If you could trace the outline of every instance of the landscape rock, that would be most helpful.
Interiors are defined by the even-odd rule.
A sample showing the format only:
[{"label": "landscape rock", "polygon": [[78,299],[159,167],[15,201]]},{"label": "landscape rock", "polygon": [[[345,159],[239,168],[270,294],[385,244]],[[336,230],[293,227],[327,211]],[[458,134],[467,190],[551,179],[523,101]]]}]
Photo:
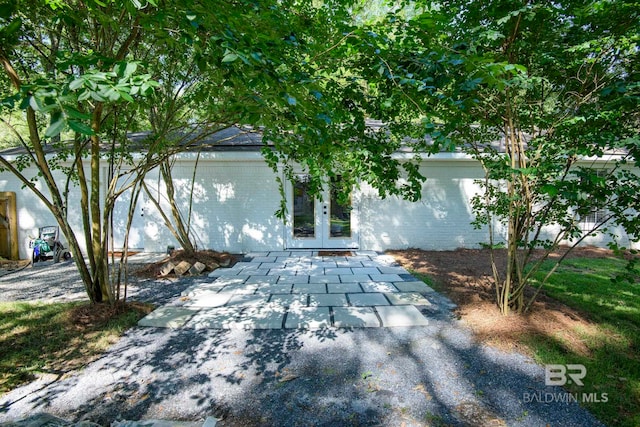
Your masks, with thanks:
[{"label": "landscape rock", "polygon": [[174,271],[176,275],[180,276],[186,273],[191,268],[191,264],[189,262],[185,261],[181,261],[179,264],[174,267]]},{"label": "landscape rock", "polygon": [[170,261],[169,261],[162,266],[160,270],[160,276],[165,276],[169,275],[173,270],[174,272],[175,264]]},{"label": "landscape rock", "polygon": [[189,273],[192,275],[198,275],[202,273],[205,270],[206,266],[206,265],[200,262],[195,262],[191,268],[189,269]]}]

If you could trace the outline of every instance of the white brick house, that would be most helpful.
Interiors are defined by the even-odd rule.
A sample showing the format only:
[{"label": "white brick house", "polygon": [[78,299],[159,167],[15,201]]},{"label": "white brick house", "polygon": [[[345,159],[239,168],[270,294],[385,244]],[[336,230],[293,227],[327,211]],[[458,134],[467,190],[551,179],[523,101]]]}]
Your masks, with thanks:
[{"label": "white brick house", "polygon": [[[366,183],[352,193],[351,206],[345,208],[331,203],[328,191],[321,202],[306,195],[303,184],[289,184],[286,192],[289,215],[286,222],[274,216],[281,202],[277,180],[278,174],[268,167],[261,155],[259,137],[254,136],[239,143],[232,142],[216,149],[201,152],[192,186],[197,154],[189,152],[178,155],[172,174],[178,203],[186,209],[189,194],[193,191],[191,226],[194,239],[198,247],[238,253],[295,248],[355,248],[380,251],[388,249],[420,248],[432,250],[450,250],[458,248],[476,248],[489,241],[486,230],[476,230],[471,224],[473,217],[470,202],[479,189],[476,180],[483,177],[482,169],[476,161],[462,153],[441,153],[422,159],[420,171],[426,177],[420,201],[412,203],[393,196],[383,200]],[[37,234],[37,227],[55,224],[55,220],[39,200],[8,172],[1,172],[0,177],[0,192],[15,192],[19,250],[21,258],[29,257],[28,236]],[[129,248],[153,252],[165,252],[168,246],[178,246],[152,203],[141,194],[130,236]],[[122,225],[126,223],[127,196],[118,200],[115,211],[116,247],[122,245]],[[146,176],[146,184],[161,197],[165,192],[155,169]],[[70,212],[70,221],[75,228],[81,230],[80,212]],[[606,242],[604,235],[588,238],[585,243],[603,246]],[[620,233],[621,244],[630,245],[624,233]]]}]

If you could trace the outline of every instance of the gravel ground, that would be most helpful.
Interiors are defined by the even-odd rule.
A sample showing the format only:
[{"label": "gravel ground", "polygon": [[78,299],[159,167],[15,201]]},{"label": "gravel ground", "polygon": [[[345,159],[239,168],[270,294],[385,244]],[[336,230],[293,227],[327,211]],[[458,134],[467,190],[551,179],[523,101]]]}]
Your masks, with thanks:
[{"label": "gravel ground", "polygon": [[[81,371],[61,378],[47,375],[0,398],[0,422],[22,418],[37,412],[47,412],[73,421],[90,420],[105,425],[120,419],[204,420],[208,416],[219,417],[221,426],[305,426],[372,425],[395,426],[449,425],[534,426],[601,426],[596,420],[576,403],[567,403],[563,388],[544,386],[544,369],[522,355],[505,353],[476,343],[469,331],[451,316],[449,300],[439,296],[430,310],[424,309],[430,323],[428,327],[402,328],[244,331],[228,330],[180,330],[133,328],[101,358]],[[48,265],[44,264],[0,277],[0,300],[38,299],[47,300],[82,298],[83,289],[73,264]],[[131,288],[131,298],[162,304],[173,300],[194,281],[207,281],[212,279],[196,278],[177,281],[141,281]]]}]

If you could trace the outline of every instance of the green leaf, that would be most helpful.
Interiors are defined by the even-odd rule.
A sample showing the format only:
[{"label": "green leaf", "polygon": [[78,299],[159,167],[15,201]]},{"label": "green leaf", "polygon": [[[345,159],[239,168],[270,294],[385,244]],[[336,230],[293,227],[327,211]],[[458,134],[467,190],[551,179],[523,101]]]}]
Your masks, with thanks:
[{"label": "green leaf", "polygon": [[239,56],[236,54],[231,52],[226,54],[225,54],[223,58],[222,59],[222,63],[229,63],[234,61],[238,59]]},{"label": "green leaf", "polygon": [[72,90],[76,90],[84,86],[85,82],[85,79],[81,77],[75,79],[69,83],[69,89]]},{"label": "green leaf", "polygon": [[553,197],[558,194],[559,190],[556,186],[550,184],[546,184],[542,186],[541,187],[541,191]]},{"label": "green leaf", "polygon": [[121,98],[129,102],[133,102],[134,100],[134,99],[128,92],[124,91],[118,91]]},{"label": "green leaf", "polygon": [[91,128],[91,127],[81,122],[73,120],[69,120],[68,123],[69,127],[74,131],[81,134],[88,135],[94,135],[95,133]]},{"label": "green leaf", "polygon": [[61,133],[65,126],[65,123],[63,115],[61,112],[57,112],[52,114],[50,124],[45,132],[45,137],[51,138]]},{"label": "green leaf", "polygon": [[86,113],[83,113],[72,107],[68,106],[64,106],[64,113],[69,117],[74,119],[83,120],[87,120],[91,119],[91,115]]}]

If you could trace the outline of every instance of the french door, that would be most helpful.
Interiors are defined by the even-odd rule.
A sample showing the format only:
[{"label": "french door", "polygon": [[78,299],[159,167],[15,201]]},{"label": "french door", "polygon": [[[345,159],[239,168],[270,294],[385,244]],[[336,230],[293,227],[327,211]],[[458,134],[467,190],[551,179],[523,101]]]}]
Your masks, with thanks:
[{"label": "french door", "polygon": [[291,187],[290,202],[290,218],[287,231],[287,247],[292,248],[345,249],[358,247],[357,228],[357,219],[352,204],[351,196],[346,202],[340,203],[333,185],[323,191],[321,197],[315,197],[308,192],[307,175],[299,175]]}]

